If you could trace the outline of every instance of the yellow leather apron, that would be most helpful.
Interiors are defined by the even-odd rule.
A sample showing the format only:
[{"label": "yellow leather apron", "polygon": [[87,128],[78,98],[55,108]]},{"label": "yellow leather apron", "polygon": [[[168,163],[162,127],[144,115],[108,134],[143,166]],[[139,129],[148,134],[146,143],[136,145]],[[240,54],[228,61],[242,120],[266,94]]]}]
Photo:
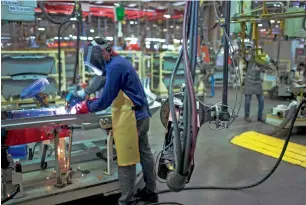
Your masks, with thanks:
[{"label": "yellow leather apron", "polygon": [[113,135],[115,142],[118,160],[118,166],[124,166],[133,165],[139,163],[140,161],[139,147],[138,140],[138,133],[135,111],[131,108],[135,106],[128,96],[121,90],[120,91],[116,98],[112,104],[112,123]]}]

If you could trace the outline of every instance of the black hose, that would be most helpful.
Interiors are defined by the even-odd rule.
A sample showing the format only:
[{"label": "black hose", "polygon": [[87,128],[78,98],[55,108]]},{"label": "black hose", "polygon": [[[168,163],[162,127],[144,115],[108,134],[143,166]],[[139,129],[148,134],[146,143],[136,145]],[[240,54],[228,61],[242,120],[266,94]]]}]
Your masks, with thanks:
[{"label": "black hose", "polygon": [[[39,6],[41,9],[44,16],[51,22],[55,24],[61,24],[66,21],[68,20],[62,21],[58,21],[51,18],[46,10],[45,11],[44,1],[38,1]],[[76,7],[77,3],[75,3],[72,13],[66,18],[69,19],[74,16],[74,15],[76,11]]]},{"label": "black hose", "polygon": [[18,185],[16,185],[15,190],[10,194],[8,194],[10,195],[2,199],[1,200],[1,204],[3,204],[10,200],[14,198],[14,197],[20,190],[20,186]]},{"label": "black hose", "polygon": [[181,49],[177,60],[170,79],[169,92],[169,106],[172,119],[173,126],[174,132],[174,136],[175,144],[174,142],[175,150],[175,158],[177,163],[176,170],[177,168],[180,173],[182,171],[181,162],[182,154],[181,150],[182,150],[180,138],[180,135],[178,126],[178,122],[177,118],[174,104],[173,99],[174,97],[173,88],[175,76],[178,70],[178,68],[182,59],[183,53],[183,49]]},{"label": "black hose", "polygon": [[[183,168],[183,173],[182,171],[183,176],[188,174],[189,164],[189,156],[191,140],[191,125],[190,127],[191,121],[191,115],[189,114],[191,111],[191,106],[189,102],[190,102],[190,97],[189,90],[187,86],[188,82],[188,78],[187,76],[188,74],[185,70],[184,75],[186,87],[185,88],[183,106],[184,104],[183,111],[183,120],[184,126],[183,133],[184,139],[183,144],[184,148],[182,154],[183,152],[184,163],[182,164]],[[190,59],[193,55],[192,54],[193,50],[192,48],[193,44],[193,40],[192,35],[193,37],[193,32],[194,16],[192,16],[192,11],[194,8],[194,3],[193,1],[189,4],[191,4],[188,9],[188,14],[187,20],[190,20],[189,28],[187,28],[187,33],[189,30],[189,35],[188,34],[185,36],[189,36],[189,48],[190,54],[189,52],[189,57]],[[186,33],[186,30],[182,31]]]},{"label": "black hose", "polygon": [[[291,122],[289,132],[288,130],[287,136],[280,155],[273,167],[264,177],[257,181],[248,185],[240,186],[230,186],[226,187],[216,186],[197,186],[184,188],[182,191],[193,190],[240,190],[252,188],[257,186],[261,184],[271,177],[271,176],[276,170],[281,162],[284,155],[288,146],[294,126],[296,120],[299,112],[302,107],[306,102],[305,98],[300,104],[296,111],[294,116]],[[158,194],[162,194],[171,192],[171,190],[161,190],[163,191],[159,191]]]},{"label": "black hose", "polygon": [[77,82],[76,81],[78,68],[79,62],[79,52],[80,34],[80,22],[77,20],[68,20],[60,24],[58,31],[58,66],[59,78],[58,82],[59,82],[58,92],[61,96],[62,78],[62,71],[61,54],[61,44],[60,46],[61,40],[61,29],[65,24],[70,23],[75,23],[77,26],[77,33],[76,50],[76,58],[74,68],[74,74],[73,83]]}]

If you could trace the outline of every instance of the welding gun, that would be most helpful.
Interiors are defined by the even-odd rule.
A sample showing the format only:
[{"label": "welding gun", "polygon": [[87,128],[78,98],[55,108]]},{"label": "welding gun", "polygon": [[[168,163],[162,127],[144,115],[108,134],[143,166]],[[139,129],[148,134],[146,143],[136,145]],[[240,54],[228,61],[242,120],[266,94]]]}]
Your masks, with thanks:
[{"label": "welding gun", "polygon": [[45,78],[41,78],[37,80],[29,86],[27,87],[21,92],[20,97],[22,99],[33,98],[38,102],[40,106],[44,107],[48,107],[47,96],[43,91],[45,91],[47,87],[48,86],[50,85],[49,81]]}]

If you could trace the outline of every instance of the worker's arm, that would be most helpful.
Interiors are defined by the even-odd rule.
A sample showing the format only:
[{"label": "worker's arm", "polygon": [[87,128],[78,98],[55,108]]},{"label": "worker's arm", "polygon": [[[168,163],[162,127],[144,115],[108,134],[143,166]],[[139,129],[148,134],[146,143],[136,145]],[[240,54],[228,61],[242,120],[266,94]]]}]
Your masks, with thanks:
[{"label": "worker's arm", "polygon": [[115,98],[116,98],[122,86],[122,69],[115,67],[109,67],[106,76],[106,81],[101,97],[93,101],[89,101],[87,105],[90,112],[95,112],[99,111],[104,110],[110,106]]},{"label": "worker's arm", "polygon": [[104,76],[94,76],[92,80],[90,81],[89,86],[85,89],[85,93],[88,95],[92,94],[97,91],[98,91],[104,86],[106,81],[106,77]]}]

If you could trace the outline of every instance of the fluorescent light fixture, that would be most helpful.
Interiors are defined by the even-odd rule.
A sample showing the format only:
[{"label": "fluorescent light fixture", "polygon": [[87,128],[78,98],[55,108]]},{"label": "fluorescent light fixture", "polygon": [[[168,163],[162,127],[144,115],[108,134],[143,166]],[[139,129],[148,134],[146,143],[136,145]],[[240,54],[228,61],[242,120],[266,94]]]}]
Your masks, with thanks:
[{"label": "fluorescent light fixture", "polygon": [[280,23],[280,21],[277,21],[277,23]]},{"label": "fluorescent light fixture", "polygon": [[87,40],[87,37],[83,36],[82,37],[81,35],[80,40]]},{"label": "fluorescent light fixture", "polygon": [[64,37],[64,40],[69,40],[71,38],[67,37]]},{"label": "fluorescent light fixture", "polygon": [[138,41],[138,38],[132,37],[127,37],[123,40],[136,42]]},{"label": "fluorescent light fixture", "polygon": [[270,23],[275,23],[275,20],[270,20]]},{"label": "fluorescent light fixture", "polygon": [[168,47],[168,46],[164,44],[163,46],[162,44],[162,49],[167,49]]},{"label": "fluorescent light fixture", "polygon": [[177,24],[176,29],[180,29],[180,25],[179,27]]},{"label": "fluorescent light fixture", "polygon": [[279,25],[277,25],[274,27],[279,27]]},{"label": "fluorescent light fixture", "polygon": [[129,4],[128,7],[134,7],[138,5],[134,3],[133,3],[131,4]]},{"label": "fluorescent light fixture", "polygon": [[90,29],[90,32],[93,33],[94,33],[94,29]]},{"label": "fluorescent light fixture", "polygon": [[72,34],[70,34],[69,37],[72,38]]},{"label": "fluorescent light fixture", "polygon": [[106,40],[112,41],[113,39],[113,37],[106,37]]},{"label": "fluorescent light fixture", "polygon": [[174,28],[174,26],[172,25],[170,25],[170,28]]},{"label": "fluorescent light fixture", "polygon": [[157,27],[157,24],[153,24],[153,27]]},{"label": "fluorescent light fixture", "polygon": [[264,26],[262,24],[258,24],[259,28],[260,27]]},{"label": "fluorescent light fixture", "polygon": [[91,41],[93,40],[93,37],[88,37],[87,39]]},{"label": "fluorescent light fixture", "polygon": [[171,16],[167,14],[163,15],[164,18],[171,18]]},{"label": "fluorescent light fixture", "polygon": [[171,4],[174,6],[180,6],[185,4],[185,2],[176,2]]},{"label": "fluorescent light fixture", "polygon": [[30,36],[30,39],[35,39],[35,36]]},{"label": "fluorescent light fixture", "polygon": [[150,47],[150,45],[146,45],[146,48],[149,49]]},{"label": "fluorescent light fixture", "polygon": [[121,6],[117,3],[114,3],[114,6]]},{"label": "fluorescent light fixture", "polygon": [[72,20],[70,21],[76,20],[78,19],[74,17],[69,19]]},{"label": "fluorescent light fixture", "polygon": [[72,39],[76,40],[77,38],[77,36],[72,36]]},{"label": "fluorescent light fixture", "polygon": [[167,29],[163,29],[164,33],[165,32],[169,31]]},{"label": "fluorescent light fixture", "polygon": [[42,18],[38,17],[37,20],[42,20]]},{"label": "fluorescent light fixture", "polygon": [[134,23],[134,21],[130,21],[130,24],[133,25]]},{"label": "fluorescent light fixture", "polygon": [[165,40],[166,39],[159,39],[159,42],[163,42],[164,44]]},{"label": "fluorescent light fixture", "polygon": [[41,27],[42,28],[38,28],[39,31],[45,31],[45,28]]},{"label": "fluorescent light fixture", "polygon": [[180,43],[180,40],[176,39],[172,40],[175,42],[173,43]]}]

